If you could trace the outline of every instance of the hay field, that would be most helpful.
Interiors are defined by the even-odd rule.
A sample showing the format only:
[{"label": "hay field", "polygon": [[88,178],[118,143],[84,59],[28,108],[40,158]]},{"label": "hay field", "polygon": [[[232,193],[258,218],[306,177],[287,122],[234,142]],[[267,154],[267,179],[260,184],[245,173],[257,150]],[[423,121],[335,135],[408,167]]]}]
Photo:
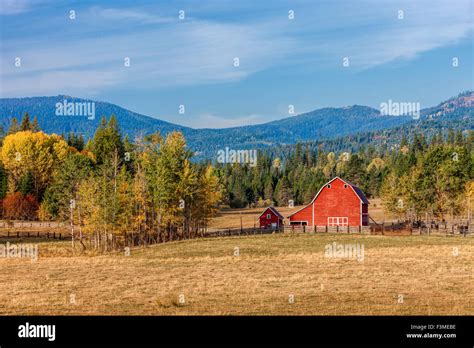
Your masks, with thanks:
[{"label": "hay field", "polygon": [[[0,315],[11,315],[204,315],[474,315],[474,283],[473,278],[474,238],[422,236],[394,237],[383,236],[291,234],[267,235],[190,240],[152,246],[145,249],[132,249],[130,256],[120,253],[109,255],[72,255],[69,242],[44,242],[39,245],[39,258],[36,263],[26,259],[0,259]],[[364,260],[360,262],[354,259],[325,257],[325,246],[334,243],[364,245]]]}]

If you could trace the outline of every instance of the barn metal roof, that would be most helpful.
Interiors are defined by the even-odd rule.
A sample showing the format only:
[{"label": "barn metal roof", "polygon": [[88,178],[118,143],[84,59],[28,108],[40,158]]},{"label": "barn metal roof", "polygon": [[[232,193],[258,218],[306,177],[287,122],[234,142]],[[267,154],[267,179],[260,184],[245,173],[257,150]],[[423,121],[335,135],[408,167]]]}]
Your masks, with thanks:
[{"label": "barn metal roof", "polygon": [[345,183],[352,187],[357,195],[363,203],[368,204],[369,204],[369,202],[364,193],[355,185],[350,182],[339,177],[337,177],[330,181],[332,181],[337,178],[338,178]]},{"label": "barn metal roof", "polygon": [[282,219],[284,219],[284,218],[274,207],[270,206],[266,208],[265,209],[262,213],[261,213],[257,219],[258,219],[269,209],[271,209],[276,215]]}]

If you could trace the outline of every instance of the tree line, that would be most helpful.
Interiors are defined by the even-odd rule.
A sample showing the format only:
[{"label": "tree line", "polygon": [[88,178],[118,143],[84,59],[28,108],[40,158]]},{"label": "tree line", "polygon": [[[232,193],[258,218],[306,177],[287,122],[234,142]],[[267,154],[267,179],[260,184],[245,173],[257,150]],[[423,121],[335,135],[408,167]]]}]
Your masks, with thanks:
[{"label": "tree line", "polygon": [[2,139],[0,175],[1,194],[4,219],[19,219],[61,220],[69,223],[74,243],[78,243],[83,249],[90,248],[106,251],[129,245],[140,245],[194,237],[203,231],[216,211],[222,190],[214,169],[210,164],[196,164],[191,161],[192,153],[187,149],[185,139],[181,133],[173,132],[163,136],[158,133],[130,142],[127,137],[123,137],[115,117],[103,118],[93,138],[85,144],[78,136],[71,134],[67,136],[49,135],[42,132],[30,122],[27,113],[20,128],[13,122],[8,132]]}]

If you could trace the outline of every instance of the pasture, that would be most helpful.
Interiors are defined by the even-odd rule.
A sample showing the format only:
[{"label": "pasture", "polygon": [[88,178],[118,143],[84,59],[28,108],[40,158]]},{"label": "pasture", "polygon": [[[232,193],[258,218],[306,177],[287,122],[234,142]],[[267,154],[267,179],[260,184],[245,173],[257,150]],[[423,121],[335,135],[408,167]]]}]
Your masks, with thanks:
[{"label": "pasture", "polygon": [[[10,240],[11,243],[29,243],[39,241],[39,258],[35,263],[28,259],[0,258],[0,315],[474,315],[474,284],[473,277],[474,239],[461,237],[415,236],[394,237],[362,235],[306,234],[278,234],[186,240],[130,250],[129,256],[122,252],[104,255],[71,253],[70,242],[45,240]],[[335,242],[339,244],[358,244],[364,246],[364,260],[325,257],[325,247]]]}]

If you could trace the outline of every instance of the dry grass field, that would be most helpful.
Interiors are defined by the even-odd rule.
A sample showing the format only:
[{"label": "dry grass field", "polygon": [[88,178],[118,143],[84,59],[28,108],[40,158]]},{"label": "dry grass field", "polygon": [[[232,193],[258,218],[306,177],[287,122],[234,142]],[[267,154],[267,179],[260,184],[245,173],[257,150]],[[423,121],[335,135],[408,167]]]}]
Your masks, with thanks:
[{"label": "dry grass field", "polygon": [[[72,255],[69,242],[41,242],[39,246],[39,259],[35,262],[25,259],[0,259],[0,315],[93,315],[393,315],[474,315],[474,283],[473,278],[474,238],[421,236],[396,237],[355,235],[292,234],[281,234],[189,240],[153,246],[143,249],[132,249],[129,257],[121,253],[105,255]],[[334,242],[364,245],[364,261],[324,257],[325,246]]]}]

